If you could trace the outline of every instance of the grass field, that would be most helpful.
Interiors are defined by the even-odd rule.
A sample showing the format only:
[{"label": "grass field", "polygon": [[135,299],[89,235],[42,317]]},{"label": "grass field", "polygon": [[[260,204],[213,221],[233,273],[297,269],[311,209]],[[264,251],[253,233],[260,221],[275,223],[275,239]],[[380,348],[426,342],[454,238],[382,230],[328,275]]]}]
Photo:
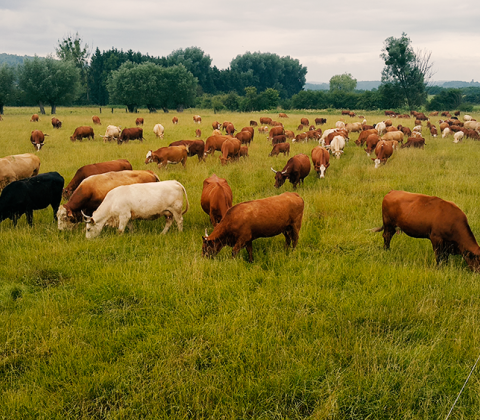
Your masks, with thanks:
[{"label": "grass field", "polygon": [[[202,130],[204,140],[212,131],[211,122],[231,120],[238,129],[265,115],[278,119],[278,113],[234,114],[197,110],[176,114],[132,114],[95,108],[58,108],[57,117],[64,122],[60,130],[51,129],[50,116],[40,116],[39,123],[29,123],[34,108],[7,109],[0,127],[0,156],[34,151],[28,139],[33,128],[50,134],[39,154],[42,172],[57,171],[69,182],[80,165],[126,157],[136,169],[153,169],[162,180],[175,179],[185,185],[191,208],[184,216],[184,231],[180,234],[174,224],[166,236],[160,235],[165,221],[134,221],[134,231],[119,236],[114,229],[105,229],[95,241],[85,239],[84,225],[66,233],[58,231],[50,208],[34,212],[34,227],[28,226],[24,215],[15,229],[10,219],[0,223],[0,419],[116,419],[203,418],[422,419],[445,418],[480,351],[480,275],[471,272],[461,257],[450,257],[449,263],[437,269],[430,242],[396,234],[389,252],[383,250],[383,237],[367,230],[381,225],[381,201],[392,188],[433,195],[455,202],[465,212],[475,236],[480,237],[479,182],[480,143],[469,140],[454,145],[451,139],[426,137],[426,150],[400,150],[379,170],[353,142],[358,134],[352,134],[341,160],[333,159],[324,180],[317,179],[313,171],[298,189],[306,204],[298,248],[286,255],[283,236],[253,242],[254,263],[248,263],[245,249],[234,260],[228,247],[212,260],[201,258],[202,234],[213,227],[199,205],[203,180],[213,173],[227,179],[232,189],[234,204],[293,190],[289,182],[276,191],[271,167],[282,169],[288,157],[268,158],[271,147],[257,131],[247,160],[221,167],[218,152],[205,163],[189,158],[186,169],[175,165],[163,170],[143,163],[147,152],[181,139],[193,139],[196,127]],[[137,116],[145,117],[144,143],[104,144],[100,137],[108,124],[132,127]],[[480,418],[480,372],[475,372],[450,418]],[[71,143],[69,137],[78,125],[92,125],[91,115],[100,115],[103,126],[94,126],[96,140]],[[287,129],[296,129],[302,117],[327,117],[327,129],[341,116],[295,111],[285,123]],[[315,144],[291,144],[292,154],[310,153]],[[157,140],[151,130],[157,121],[165,125],[165,140]],[[385,119],[382,115],[366,113],[369,124]],[[204,122],[194,125],[192,115],[199,113]],[[412,119],[394,122],[413,127]],[[173,115],[180,117],[178,127],[171,124]]]}]

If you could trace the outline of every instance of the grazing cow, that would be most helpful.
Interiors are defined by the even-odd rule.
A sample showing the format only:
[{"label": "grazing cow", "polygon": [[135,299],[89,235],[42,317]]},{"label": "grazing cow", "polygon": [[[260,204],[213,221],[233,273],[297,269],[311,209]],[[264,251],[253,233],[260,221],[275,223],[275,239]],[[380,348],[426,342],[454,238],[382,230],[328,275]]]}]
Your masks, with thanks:
[{"label": "grazing cow", "polygon": [[288,143],[280,143],[274,145],[272,150],[269,155],[269,157],[273,156],[277,156],[281,153],[285,154],[284,155],[284,156],[288,156],[290,151],[290,144]]},{"label": "grazing cow", "polygon": [[350,111],[348,110],[342,110],[341,113],[341,115],[349,115],[350,113]]},{"label": "grazing cow", "polygon": [[250,144],[250,143],[252,140],[252,133],[249,131],[239,131],[234,137],[241,141],[241,144]]},{"label": "grazing cow", "polygon": [[458,111],[458,110],[454,112],[455,117],[456,116],[459,116],[461,112],[462,111]]},{"label": "grazing cow", "polygon": [[128,160],[123,159],[119,159],[110,161],[91,164],[83,166],[77,170],[74,176],[70,182],[67,186],[63,191],[63,198],[68,200],[76,189],[84,179],[88,178],[89,176],[101,174],[109,172],[117,172],[121,171],[132,170],[132,166]]},{"label": "grazing cow", "polygon": [[464,128],[471,129],[478,131],[480,131],[480,122],[478,122],[472,119],[473,120],[468,121],[464,123]]},{"label": "grazing cow", "polygon": [[188,146],[188,151],[187,156],[190,157],[197,156],[199,161],[205,160],[204,159],[204,154],[205,144],[203,140],[179,140],[181,141],[176,141],[169,144],[169,146]]},{"label": "grazing cow", "polygon": [[459,131],[454,134],[454,141],[452,142],[456,143],[461,142],[464,136],[464,132],[463,131]]},{"label": "grazing cow", "polygon": [[297,131],[303,131],[304,130],[304,126],[301,124],[297,127]]},{"label": "grazing cow", "polygon": [[36,176],[39,172],[40,164],[40,160],[36,155],[29,153],[12,155],[0,158],[0,189],[3,189],[7,185],[14,181],[15,181]]},{"label": "grazing cow", "polygon": [[81,126],[76,128],[72,136],[70,136],[70,140],[72,141],[76,141],[77,140],[82,141],[84,137],[85,138],[94,140],[94,132],[92,127],[88,126]]},{"label": "grazing cow", "polygon": [[391,120],[392,119],[388,119],[384,121],[385,124],[387,128],[392,126],[393,124]]},{"label": "grazing cow", "polygon": [[196,123],[200,124],[202,120],[201,116],[199,115],[194,115],[193,118],[194,123]]},{"label": "grazing cow", "polygon": [[390,110],[386,110],[385,112],[384,110],[384,115],[387,116],[394,116],[395,114],[395,112]]},{"label": "grazing cow", "polygon": [[438,116],[439,111],[438,113],[438,111],[433,111],[435,112],[432,112],[428,115],[431,116]]},{"label": "grazing cow", "polygon": [[345,125],[345,129],[348,133],[353,132],[361,132],[363,131],[363,127],[361,123],[359,122],[355,123],[349,123]]},{"label": "grazing cow", "polygon": [[33,210],[43,209],[51,205],[53,210],[54,219],[57,219],[56,214],[62,198],[62,191],[64,184],[64,178],[57,172],[48,172],[37,176],[12,182],[4,188],[0,197],[0,222],[8,218],[12,220],[15,227],[18,219],[25,213],[29,226],[33,226]]},{"label": "grazing cow", "polygon": [[177,117],[176,116],[172,118],[172,123],[174,124],[178,124],[178,120],[179,121]]},{"label": "grazing cow", "polygon": [[58,229],[61,230],[71,228],[77,223],[82,222],[82,211],[89,215],[98,208],[109,191],[121,185],[128,185],[140,183],[158,182],[160,178],[151,171],[137,170],[125,170],[127,171],[111,172],[91,176],[83,180],[73,193],[68,202],[60,207],[57,213],[58,221]]},{"label": "grazing cow", "polygon": [[272,146],[280,143],[284,143],[288,140],[287,139],[285,135],[277,135],[279,136],[274,136],[272,139]]},{"label": "grazing cow", "polygon": [[31,118],[30,122],[37,122],[39,121],[39,117],[38,114],[33,114]]},{"label": "grazing cow", "polygon": [[334,158],[340,159],[341,156],[344,152],[345,142],[345,138],[340,135],[336,135],[332,140],[329,146],[329,151],[336,157]]},{"label": "grazing cow", "polygon": [[117,140],[117,142],[120,136],[121,132],[121,127],[118,126],[108,125],[104,136],[100,135],[104,140],[104,144],[108,141]]},{"label": "grazing cow", "polygon": [[221,129],[225,131],[228,126],[230,123],[229,121],[224,121],[222,125]]},{"label": "grazing cow", "polygon": [[222,155],[220,156],[220,160],[222,165],[226,165],[228,163],[232,160],[238,160],[241,146],[241,141],[235,138],[226,138],[228,139],[222,143],[221,149]]},{"label": "grazing cow", "polygon": [[196,129],[195,132],[195,137],[199,138],[200,136],[201,138],[201,131],[200,129]]},{"label": "grazing cow", "polygon": [[[84,216],[86,224],[86,239],[92,239],[98,236],[107,222],[112,227],[118,226],[118,232],[123,233],[130,221],[135,219],[146,220],[154,220],[164,216],[167,221],[161,234],[166,234],[175,219],[179,232],[183,231],[183,215],[188,211],[189,205],[187,194],[182,184],[175,180],[169,180],[155,183],[137,184],[119,186],[110,191],[92,216]],[[186,202],[186,209],[182,212],[184,195]]]},{"label": "grazing cow", "polygon": [[295,133],[293,131],[289,130],[285,130],[285,136],[289,139],[294,139],[295,137]]},{"label": "grazing cow", "polygon": [[301,119],[300,123],[305,126],[309,126],[310,124],[308,119],[306,118],[301,118]]},{"label": "grazing cow", "polygon": [[343,121],[337,121],[335,124],[335,128],[342,129],[346,128],[345,127],[345,122]]},{"label": "grazing cow", "polygon": [[310,160],[308,156],[304,154],[298,154],[289,159],[282,171],[275,171],[272,167],[271,169],[275,174],[275,188],[280,188],[285,182],[288,179],[295,190],[299,182],[303,184],[304,180],[308,175],[310,171],[311,167]]},{"label": "grazing cow", "polygon": [[40,151],[40,149],[44,146],[45,136],[48,136],[48,134],[44,134],[41,130],[35,130],[31,132],[30,141],[36,150],[36,151]]},{"label": "grazing cow", "polygon": [[260,120],[260,124],[262,124],[271,125],[272,121],[272,118],[266,117],[261,117]]},{"label": "grazing cow", "polygon": [[284,128],[281,126],[275,126],[270,129],[269,134],[267,139],[270,140],[271,140],[276,136],[283,135],[285,132]]},{"label": "grazing cow", "polygon": [[216,151],[221,151],[221,149],[223,142],[232,137],[227,136],[221,136],[215,135],[207,138],[206,142],[205,140],[204,159],[208,154],[212,154],[213,157],[215,152]]},{"label": "grazing cow", "polygon": [[392,142],[382,140],[377,143],[375,150],[376,158],[370,158],[374,161],[375,165],[375,169],[377,169],[381,164],[385,165],[388,159],[392,156],[393,152],[394,151]]},{"label": "grazing cow", "polygon": [[234,132],[237,131],[234,127],[235,126],[231,123],[229,123],[226,128],[226,134],[232,136],[233,136]]},{"label": "grazing cow", "polygon": [[388,141],[393,140],[403,143],[404,135],[405,134],[401,131],[399,131],[395,130],[397,131],[388,132],[384,134],[381,138],[381,140],[385,140]]},{"label": "grazing cow", "polygon": [[438,134],[436,126],[432,125],[431,125],[430,129],[430,133],[433,137],[437,137]]},{"label": "grazing cow", "polygon": [[262,134],[266,134],[270,131],[269,130],[268,126],[262,126],[258,127],[258,132]]},{"label": "grazing cow", "polygon": [[400,131],[394,126],[389,126],[388,128],[387,126],[386,132]]},{"label": "grazing cow", "polygon": [[250,126],[246,126],[241,129],[242,133],[244,131],[249,132],[252,134],[252,138],[251,140],[252,142],[254,138],[254,134],[255,132],[254,128]]},{"label": "grazing cow", "polygon": [[296,142],[306,142],[308,139],[308,137],[306,133],[302,133],[295,136],[295,140],[292,141]]},{"label": "grazing cow", "polygon": [[163,139],[164,137],[164,126],[161,124],[156,124],[153,129],[153,131],[157,138]]},{"label": "grazing cow", "polygon": [[256,121],[252,120],[251,119],[250,124],[251,127],[258,126],[258,123]]},{"label": "grazing cow", "polygon": [[315,124],[318,125],[322,125],[326,123],[328,121],[324,118],[316,118],[315,120]]},{"label": "grazing cow", "polygon": [[181,146],[174,146],[162,147],[154,151],[151,150],[147,152],[145,164],[148,164],[153,162],[157,163],[158,168],[166,167],[169,164],[176,164],[181,163],[185,169],[188,155],[188,146],[183,145]]},{"label": "grazing cow", "polygon": [[205,179],[203,183],[203,188],[201,198],[201,206],[204,212],[209,215],[211,223],[215,227],[222,219],[225,215],[228,209],[232,207],[232,191],[226,180],[217,176],[216,174],[212,174],[209,178]]},{"label": "grazing cow", "polygon": [[218,130],[216,129],[220,130],[221,129],[221,125],[218,121],[214,121],[212,124],[213,131],[214,130]]},{"label": "grazing cow", "polygon": [[97,116],[92,116],[92,120],[95,125],[101,125],[101,122],[99,117]]},{"label": "grazing cow", "polygon": [[374,149],[375,151],[376,146],[380,140],[380,137],[377,135],[379,134],[371,134],[367,137],[366,144],[366,148],[364,149],[368,157],[372,152]]},{"label": "grazing cow", "polygon": [[283,113],[279,113],[279,117],[282,118],[290,118],[286,115],[288,114]]},{"label": "grazing cow", "polygon": [[427,121],[428,119],[428,117],[423,113],[418,113],[415,115],[416,119],[423,121]]},{"label": "grazing cow", "polygon": [[472,119],[473,118],[469,115],[466,114],[463,116],[464,122],[471,121]]},{"label": "grazing cow", "polygon": [[138,117],[135,122],[136,126],[144,125],[144,118],[140,117]]},{"label": "grazing cow", "polygon": [[121,133],[119,137],[117,142],[118,144],[127,143],[131,140],[140,140],[141,142],[144,140],[143,135],[143,129],[138,127],[133,127],[135,128],[124,128]]},{"label": "grazing cow", "polygon": [[62,122],[58,119],[55,117],[53,117],[51,121],[52,125],[53,128],[60,129],[62,125]]},{"label": "grazing cow", "polygon": [[383,231],[384,249],[389,250],[391,240],[398,228],[407,235],[414,238],[423,238],[431,240],[437,263],[448,262],[449,255],[462,255],[471,270],[478,273],[480,266],[480,249],[468,223],[467,218],[463,211],[452,202],[444,200],[438,197],[392,190],[384,198],[382,204],[382,212],[383,226],[371,230],[375,232]]},{"label": "grazing cow", "polygon": [[249,157],[248,150],[248,146],[241,146],[240,149],[239,153],[239,157],[241,157],[245,158]]},{"label": "grazing cow", "polygon": [[478,132],[474,130],[468,129],[463,128],[462,131],[465,133],[465,138],[469,139],[468,138],[476,140],[480,140],[480,136]]},{"label": "grazing cow", "polygon": [[404,127],[399,125],[397,128],[398,130],[403,132],[404,136],[410,137],[412,134],[412,132],[410,128],[408,127]]},{"label": "grazing cow", "polygon": [[333,131],[326,135],[323,140],[322,143],[322,145],[327,146],[329,146],[334,137],[341,135],[345,140],[346,142],[348,139],[348,134],[345,130],[341,129],[339,130]]},{"label": "grazing cow", "polygon": [[214,131],[213,129],[212,135],[219,135],[219,136],[223,135],[221,131],[219,129],[215,129]]},{"label": "grazing cow", "polygon": [[202,257],[214,257],[225,245],[233,247],[231,256],[235,257],[242,248],[246,247],[249,258],[249,262],[253,262],[252,241],[258,238],[276,236],[282,233],[285,237],[287,250],[291,243],[294,250],[297,244],[303,216],[304,204],[303,200],[298,194],[287,192],[277,196],[237,204],[228,210],[220,223],[216,225],[212,233],[203,237],[202,252]]},{"label": "grazing cow", "polygon": [[384,134],[386,131],[386,126],[384,122],[380,122],[375,125],[375,128],[380,136]]},{"label": "grazing cow", "polygon": [[421,148],[423,149],[425,145],[425,140],[424,138],[410,137],[405,144],[402,145],[401,148],[411,148],[409,147],[417,148]]},{"label": "grazing cow", "polygon": [[329,161],[330,157],[328,150],[320,146],[318,146],[313,149],[311,153],[314,169],[317,173],[318,178],[325,178],[326,171],[330,165]]},{"label": "grazing cow", "polygon": [[444,116],[450,118],[451,116],[451,114],[447,111],[443,111],[442,113],[441,111],[441,116]]},{"label": "grazing cow", "polygon": [[356,112],[351,111],[349,112],[349,116],[353,118],[353,116],[354,118],[356,114],[354,113]]},{"label": "grazing cow", "polygon": [[355,142],[356,145],[359,146],[363,146],[367,139],[369,135],[374,134],[380,134],[377,132],[379,131],[374,128],[373,129],[363,130],[360,134],[358,138]]}]

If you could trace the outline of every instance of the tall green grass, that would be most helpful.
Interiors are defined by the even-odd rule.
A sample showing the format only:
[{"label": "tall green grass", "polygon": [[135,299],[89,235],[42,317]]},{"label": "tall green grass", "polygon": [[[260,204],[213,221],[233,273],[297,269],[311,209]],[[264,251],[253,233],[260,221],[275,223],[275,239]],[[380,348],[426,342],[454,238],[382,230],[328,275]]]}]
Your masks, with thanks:
[{"label": "tall green grass", "polygon": [[[134,221],[134,231],[119,236],[114,229],[105,229],[97,240],[86,241],[83,225],[70,232],[58,232],[50,208],[35,212],[33,229],[22,218],[15,229],[10,220],[0,223],[0,417],[60,419],[72,418],[125,419],[136,418],[376,418],[444,418],[480,351],[480,280],[460,257],[450,257],[448,264],[437,268],[430,242],[395,234],[391,251],[383,252],[383,238],[366,230],[381,225],[381,200],[392,188],[435,195],[455,202],[467,215],[474,234],[480,235],[478,164],[480,143],[467,140],[460,144],[426,135],[426,150],[400,150],[379,170],[353,142],[358,137],[354,133],[340,161],[333,159],[325,180],[318,180],[313,172],[297,190],[305,201],[304,219],[297,250],[285,254],[283,236],[254,241],[254,263],[248,263],[245,249],[233,260],[228,247],[212,260],[201,258],[201,235],[212,227],[199,205],[203,180],[213,173],[228,180],[236,203],[292,191],[291,183],[276,191],[270,166],[281,170],[289,157],[268,158],[271,147],[257,131],[248,159],[222,167],[217,153],[203,164],[190,157],[185,170],[179,165],[162,170],[143,163],[147,152],[181,139],[193,139],[196,127],[201,129],[203,140],[212,132],[211,122],[229,120],[240,128],[266,114],[214,114],[206,109],[178,114],[130,114],[87,108],[59,109],[57,117],[64,122],[61,130],[52,130],[49,116],[40,116],[40,123],[29,123],[33,108],[8,109],[0,126],[0,156],[34,151],[28,140],[31,131],[38,128],[50,135],[40,153],[41,172],[58,171],[69,182],[78,168],[88,163],[127,157],[135,169],[152,169],[163,179],[177,179],[185,186],[191,206],[185,216],[182,234],[173,226],[167,235],[160,236],[165,221]],[[145,117],[144,143],[133,142],[119,146],[99,139],[73,143],[68,139],[78,125],[91,125],[91,115],[100,115],[102,127],[93,126],[97,137],[110,124],[132,127],[137,116]],[[478,373],[474,373],[451,418],[479,418],[480,408]],[[326,127],[334,126],[337,116],[301,111],[284,121],[287,129],[297,129],[301,116],[329,118]],[[291,144],[292,153],[310,153],[315,144]],[[152,130],[155,122],[165,125],[165,140],[156,139]],[[367,113],[368,123],[383,120],[383,115]],[[193,124],[192,114],[202,115],[202,125]],[[172,115],[179,116],[179,126],[171,124]],[[394,122],[413,127],[413,121],[402,120]]]}]

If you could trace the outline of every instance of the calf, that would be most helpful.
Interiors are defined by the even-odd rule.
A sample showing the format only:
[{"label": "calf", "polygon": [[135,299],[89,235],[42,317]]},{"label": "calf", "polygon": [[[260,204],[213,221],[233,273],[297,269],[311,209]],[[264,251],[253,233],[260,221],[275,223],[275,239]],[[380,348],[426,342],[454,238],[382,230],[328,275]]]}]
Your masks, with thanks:
[{"label": "calf", "polygon": [[405,144],[402,145],[401,148],[405,148],[408,147],[408,148],[412,147],[417,148],[421,148],[423,149],[425,145],[425,139],[423,138],[410,137]]},{"label": "calf", "polygon": [[272,150],[268,156],[277,156],[281,153],[285,154],[284,155],[284,156],[288,156],[290,151],[290,144],[288,143],[278,143],[280,144],[275,144]]},{"label": "calf", "polygon": [[52,127],[58,129],[60,129],[62,125],[62,122],[58,119],[55,117],[53,117],[51,121],[52,123]]},{"label": "calf", "polygon": [[167,166],[169,164],[176,164],[181,163],[185,169],[187,160],[188,150],[188,146],[169,146],[160,148],[155,151],[150,150],[146,156],[145,165],[153,162],[157,163],[158,168],[160,169]]},{"label": "calf", "polygon": [[195,132],[195,137],[197,138],[201,137],[201,131],[200,129],[196,129]]}]

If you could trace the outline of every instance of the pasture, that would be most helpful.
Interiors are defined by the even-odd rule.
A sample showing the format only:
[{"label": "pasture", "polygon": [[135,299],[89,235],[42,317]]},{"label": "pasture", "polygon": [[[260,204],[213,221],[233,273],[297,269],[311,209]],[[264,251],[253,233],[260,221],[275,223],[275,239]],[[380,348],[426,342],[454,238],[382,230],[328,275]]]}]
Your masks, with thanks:
[{"label": "pasture", "polygon": [[[445,418],[480,351],[480,274],[472,273],[459,255],[437,269],[430,241],[410,238],[401,233],[393,238],[390,251],[384,251],[382,235],[367,230],[381,225],[381,201],[392,188],[437,196],[455,203],[464,211],[475,236],[480,240],[479,177],[480,143],[469,140],[454,145],[451,138],[431,137],[425,128],[426,150],[401,149],[379,170],[354,142],[359,134],[353,133],[340,160],[332,158],[325,179],[317,179],[314,169],[297,190],[306,203],[297,250],[285,253],[283,236],[253,241],[253,263],[248,263],[245,249],[234,259],[226,246],[214,260],[201,257],[202,235],[214,229],[199,205],[203,180],[214,173],[227,180],[233,191],[233,203],[273,196],[293,189],[289,181],[277,191],[271,169],[281,170],[289,157],[267,157],[272,147],[257,130],[247,158],[222,167],[218,151],[204,163],[189,157],[185,170],[179,165],[160,170],[154,164],[144,165],[146,153],[177,140],[194,139],[195,129],[201,128],[203,141],[212,131],[211,122],[230,120],[238,130],[263,116],[273,117],[295,133],[301,117],[327,117],[324,129],[333,127],[341,113],[288,112],[289,119],[278,119],[278,113],[218,113],[196,109],[179,113],[135,114],[96,108],[59,108],[56,115],[64,124],[59,130],[53,129],[48,114],[37,123],[28,122],[37,108],[6,108],[0,127],[0,156],[35,152],[28,138],[34,128],[50,134],[38,155],[41,160],[40,173],[57,170],[69,183],[79,166],[126,157],[135,169],[152,169],[161,180],[176,179],[185,186],[191,208],[184,216],[184,232],[178,232],[175,223],[163,237],[164,219],[133,222],[134,230],[119,236],[114,228],[105,229],[96,240],[85,239],[84,223],[71,231],[59,232],[50,208],[34,212],[33,229],[22,216],[15,229],[10,219],[0,223],[0,418],[34,419],[284,418],[340,419]],[[454,419],[480,417],[480,372],[475,370],[452,415]],[[136,117],[145,117],[144,142],[104,143],[100,137],[108,124],[134,128]],[[69,141],[75,127],[88,124],[95,129],[95,140]],[[291,144],[290,157],[300,152],[310,155],[317,142]],[[165,126],[165,139],[157,139],[151,130],[156,122]],[[386,119],[382,114],[363,113],[369,124]],[[392,120],[413,129],[413,119]],[[102,126],[92,125],[92,115],[100,116]],[[193,114],[202,115],[202,124],[193,124]],[[170,122],[176,114],[180,124]]]}]

